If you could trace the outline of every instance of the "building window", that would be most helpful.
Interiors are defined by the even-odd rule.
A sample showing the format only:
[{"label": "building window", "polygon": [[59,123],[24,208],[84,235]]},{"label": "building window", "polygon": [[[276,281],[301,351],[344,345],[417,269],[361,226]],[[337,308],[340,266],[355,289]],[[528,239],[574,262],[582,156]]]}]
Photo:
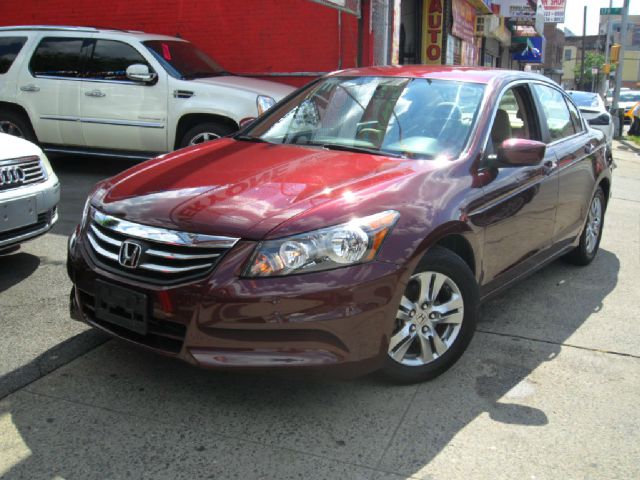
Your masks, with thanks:
[{"label": "building window", "polygon": [[564,60],[567,61],[572,59],[572,53],[570,48],[566,48],[564,51]]}]

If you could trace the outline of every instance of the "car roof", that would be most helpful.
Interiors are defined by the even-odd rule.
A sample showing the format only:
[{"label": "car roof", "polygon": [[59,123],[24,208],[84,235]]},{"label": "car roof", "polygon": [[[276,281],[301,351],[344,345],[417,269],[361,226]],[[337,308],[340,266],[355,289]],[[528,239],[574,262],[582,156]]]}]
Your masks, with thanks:
[{"label": "car roof", "polygon": [[379,66],[347,69],[331,73],[329,76],[381,76],[437,79],[461,81],[487,84],[496,80],[509,78],[518,79],[540,80],[548,83],[552,83],[548,77],[533,73],[520,71],[485,67],[472,67],[433,65],[403,65],[401,66]]},{"label": "car roof", "polygon": [[152,34],[141,31],[85,26],[40,25],[20,25],[18,26],[12,26],[0,27],[0,35],[4,32],[25,31],[65,32],[70,33],[108,34],[111,36],[117,36],[121,35],[128,38],[135,37],[140,41],[161,39],[165,40],[184,41],[186,40],[175,37],[158,34]]}]

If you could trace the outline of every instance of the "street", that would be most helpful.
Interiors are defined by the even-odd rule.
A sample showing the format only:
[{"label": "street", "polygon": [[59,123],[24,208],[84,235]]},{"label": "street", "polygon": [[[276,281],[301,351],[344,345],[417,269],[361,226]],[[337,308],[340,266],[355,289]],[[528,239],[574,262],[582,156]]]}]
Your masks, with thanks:
[{"label": "street", "polygon": [[636,405],[640,394],[640,309],[636,301],[640,296],[640,150],[630,142],[614,142],[614,157],[617,162],[600,251],[592,265],[582,268],[556,261],[482,306],[479,328],[467,352],[452,369],[432,382],[409,386],[389,385],[374,375],[347,381],[295,378],[271,375],[221,373],[197,369],[108,338],[69,318],[68,305],[71,284],[65,272],[66,240],[80,218],[84,201],[94,183],[133,164],[105,159],[53,157],[52,164],[62,182],[61,218],[52,233],[24,245],[21,251],[0,261],[0,314],[4,333],[0,341],[0,477],[8,479],[198,478],[359,479],[559,478],[640,479],[640,414]]}]

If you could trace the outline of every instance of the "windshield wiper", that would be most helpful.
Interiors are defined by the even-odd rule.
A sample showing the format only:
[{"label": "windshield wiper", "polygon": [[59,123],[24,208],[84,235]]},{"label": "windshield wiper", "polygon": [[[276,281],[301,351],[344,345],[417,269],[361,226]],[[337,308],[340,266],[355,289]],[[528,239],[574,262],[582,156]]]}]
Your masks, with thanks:
[{"label": "windshield wiper", "polygon": [[364,153],[385,156],[396,158],[405,158],[402,154],[371,148],[349,145],[331,143],[315,142],[307,142],[300,145],[307,145],[320,146],[323,148],[331,150],[349,151],[351,152]]},{"label": "windshield wiper", "polygon": [[259,143],[272,143],[259,137],[250,136],[250,135],[239,134],[232,137],[233,138],[237,140],[244,141]]}]

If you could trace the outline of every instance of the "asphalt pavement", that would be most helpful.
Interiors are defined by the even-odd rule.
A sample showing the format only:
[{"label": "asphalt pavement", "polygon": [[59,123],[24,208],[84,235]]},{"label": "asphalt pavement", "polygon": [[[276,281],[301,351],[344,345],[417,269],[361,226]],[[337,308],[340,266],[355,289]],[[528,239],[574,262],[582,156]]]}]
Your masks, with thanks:
[{"label": "asphalt pavement", "polygon": [[4,328],[0,346],[0,446],[0,477],[10,479],[197,478],[234,479],[468,479],[522,478],[531,479],[640,479],[640,414],[636,405],[640,394],[640,309],[636,301],[640,296],[640,151],[628,142],[615,142],[613,196],[607,212],[601,249],[593,264],[583,269],[557,261],[482,306],[480,328],[466,354],[449,372],[429,383],[402,387],[389,385],[372,376],[349,381],[290,379],[281,376],[220,373],[200,370],[104,337],[69,318],[67,307],[70,285],[64,269],[66,238],[79,219],[84,199],[95,182],[129,166],[111,161],[61,158],[53,162],[62,182],[61,221],[52,234],[25,245],[22,252],[2,260],[0,275],[0,321]]}]

